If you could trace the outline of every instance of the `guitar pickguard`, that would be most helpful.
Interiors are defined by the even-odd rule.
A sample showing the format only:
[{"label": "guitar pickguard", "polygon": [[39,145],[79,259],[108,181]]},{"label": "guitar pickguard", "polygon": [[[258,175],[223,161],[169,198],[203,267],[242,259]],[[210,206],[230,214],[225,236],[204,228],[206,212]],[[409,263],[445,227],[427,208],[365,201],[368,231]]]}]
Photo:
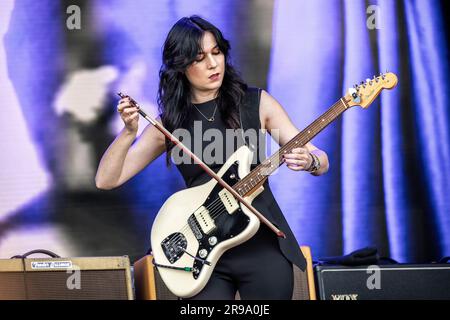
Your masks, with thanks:
[{"label": "guitar pickguard", "polygon": [[[214,230],[208,234],[202,232],[202,237],[198,239],[199,245],[197,256],[202,259],[206,259],[209,254],[214,248],[218,244],[223,241],[227,240],[240,233],[246,228],[249,222],[248,218],[242,211],[240,207],[231,214],[228,212],[226,207],[219,195],[223,188],[220,184],[217,184],[208,196],[203,206],[209,208],[209,213],[216,226]],[[239,180],[238,169],[238,163],[234,162],[221,178],[232,187]],[[203,266],[202,262],[196,259],[194,263],[194,270],[199,271],[192,274],[196,279]]]}]

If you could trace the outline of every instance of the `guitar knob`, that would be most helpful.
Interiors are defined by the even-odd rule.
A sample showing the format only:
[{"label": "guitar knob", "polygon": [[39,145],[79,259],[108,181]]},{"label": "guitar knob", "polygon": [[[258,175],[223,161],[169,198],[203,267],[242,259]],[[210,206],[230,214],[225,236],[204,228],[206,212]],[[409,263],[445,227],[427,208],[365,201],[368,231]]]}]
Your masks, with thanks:
[{"label": "guitar knob", "polygon": [[206,257],[208,253],[206,249],[201,249],[199,252],[200,259],[201,257],[202,259]]},{"label": "guitar knob", "polygon": [[216,245],[217,243],[217,237],[213,236],[208,239],[208,243],[212,246]]}]

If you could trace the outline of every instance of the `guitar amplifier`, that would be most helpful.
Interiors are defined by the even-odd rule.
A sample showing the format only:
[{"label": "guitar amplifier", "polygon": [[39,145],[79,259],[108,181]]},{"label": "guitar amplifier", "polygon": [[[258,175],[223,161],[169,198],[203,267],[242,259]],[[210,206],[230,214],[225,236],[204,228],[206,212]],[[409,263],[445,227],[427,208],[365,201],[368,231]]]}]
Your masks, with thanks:
[{"label": "guitar amplifier", "polygon": [[133,299],[133,294],[131,278],[130,262],[127,256],[119,257],[50,258],[1,259],[0,260],[0,300],[48,300],[52,299],[65,300],[80,299],[87,300],[93,299],[112,300],[121,299],[128,300]]},{"label": "guitar amplifier", "polygon": [[393,265],[369,266],[354,267],[334,266],[319,266],[315,267],[315,274],[320,300],[368,300],[372,299],[381,300],[413,300],[417,299],[426,300],[431,299],[450,300],[450,264],[429,264],[423,265],[401,264]]},{"label": "guitar amplifier", "polygon": [[147,255],[134,263],[134,279],[135,285],[136,299],[141,300],[177,300],[178,298],[167,288],[159,274],[158,270],[153,264],[153,255]]}]

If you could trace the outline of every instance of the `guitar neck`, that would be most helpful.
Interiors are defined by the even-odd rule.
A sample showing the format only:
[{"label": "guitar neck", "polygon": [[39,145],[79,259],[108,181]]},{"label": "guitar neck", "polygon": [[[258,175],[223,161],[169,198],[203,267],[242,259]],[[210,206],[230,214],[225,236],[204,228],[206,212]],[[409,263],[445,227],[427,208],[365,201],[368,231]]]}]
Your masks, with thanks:
[{"label": "guitar neck", "polygon": [[282,164],[282,155],[286,153],[291,153],[292,149],[302,147],[316,136],[320,132],[332,122],[349,107],[344,97],[343,97],[307,127],[279,149],[279,150],[260,164],[245,177],[235,184],[233,187],[240,195],[245,196],[254,192],[265,180],[272,173]]}]

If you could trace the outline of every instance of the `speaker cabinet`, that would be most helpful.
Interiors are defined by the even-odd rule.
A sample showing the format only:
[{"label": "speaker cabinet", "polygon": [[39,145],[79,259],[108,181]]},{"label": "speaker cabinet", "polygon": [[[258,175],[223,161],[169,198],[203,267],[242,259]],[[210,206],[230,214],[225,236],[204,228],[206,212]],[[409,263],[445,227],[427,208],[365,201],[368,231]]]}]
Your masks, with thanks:
[{"label": "speaker cabinet", "polygon": [[121,257],[95,257],[73,258],[43,258],[21,259],[0,259],[0,300],[48,300],[53,299],[64,300],[81,299],[85,300],[92,299],[112,300],[121,299],[133,299],[133,293],[129,259],[126,255]]},{"label": "speaker cabinet", "polygon": [[[147,255],[134,263],[134,280],[136,296],[136,299],[147,300],[175,300],[178,298],[171,293],[162,280],[157,269],[152,263],[153,259],[152,255]],[[316,296],[311,254],[310,248],[302,245],[301,250],[307,261],[307,268],[305,272],[301,271],[298,267],[293,266],[294,280],[293,300],[315,300]],[[236,293],[236,300],[240,299],[239,293]]]},{"label": "speaker cabinet", "polygon": [[167,288],[159,274],[158,270],[153,264],[153,255],[147,255],[134,263],[134,280],[136,299],[141,300],[176,300],[179,298],[170,292],[172,291]]},{"label": "speaker cabinet", "polygon": [[434,264],[420,265],[400,264],[398,265],[364,266],[360,267],[326,266],[316,266],[315,271],[320,300],[367,300],[371,299],[384,300],[393,299],[410,300],[419,299],[423,300],[430,299],[450,299],[450,264]]}]

